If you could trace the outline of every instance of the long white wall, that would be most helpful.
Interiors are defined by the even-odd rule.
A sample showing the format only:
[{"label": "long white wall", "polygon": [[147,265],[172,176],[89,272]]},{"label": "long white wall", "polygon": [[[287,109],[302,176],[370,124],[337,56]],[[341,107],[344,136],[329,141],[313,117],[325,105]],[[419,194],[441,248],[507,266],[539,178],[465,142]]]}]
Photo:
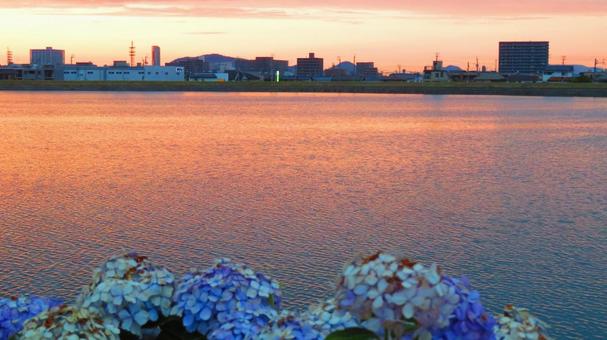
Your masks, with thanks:
[{"label": "long white wall", "polygon": [[149,66],[128,68],[112,67],[90,67],[66,66],[63,70],[63,80],[68,81],[185,81],[184,67],[164,66]]}]

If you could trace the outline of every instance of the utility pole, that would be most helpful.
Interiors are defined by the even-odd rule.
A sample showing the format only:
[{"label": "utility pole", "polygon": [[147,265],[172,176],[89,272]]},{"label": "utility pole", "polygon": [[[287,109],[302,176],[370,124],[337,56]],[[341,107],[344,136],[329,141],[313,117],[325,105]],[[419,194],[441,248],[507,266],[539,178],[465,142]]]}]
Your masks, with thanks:
[{"label": "utility pole", "polygon": [[562,61],[562,65],[565,65],[567,57],[568,56],[563,56],[561,57]]},{"label": "utility pole", "polygon": [[70,59],[70,64],[74,65],[72,64],[74,64],[74,60],[75,56],[74,54],[71,54]]},{"label": "utility pole", "polygon": [[477,56],[476,58],[476,66],[475,64],[476,68],[476,72],[479,72],[479,61]]},{"label": "utility pole", "polygon": [[596,73],[597,72],[598,58],[595,58],[594,61],[594,68],[593,73]]}]

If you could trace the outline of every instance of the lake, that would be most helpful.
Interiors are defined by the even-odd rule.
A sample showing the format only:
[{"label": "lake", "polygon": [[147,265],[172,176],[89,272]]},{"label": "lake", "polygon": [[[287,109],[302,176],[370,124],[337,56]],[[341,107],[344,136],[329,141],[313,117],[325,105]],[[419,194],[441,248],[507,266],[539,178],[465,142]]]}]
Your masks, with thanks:
[{"label": "lake", "polygon": [[30,92],[0,92],[0,296],[28,292],[72,299],[90,279],[92,269],[109,256],[134,249],[180,274],[191,267],[209,267],[213,258],[226,256],[243,262],[281,281],[288,307],[300,308],[332,293],[337,275],[347,260],[383,249],[428,263],[437,261],[448,274],[468,276],[481,293],[484,304],[497,313],[507,302],[529,308],[553,326],[550,334],[557,338],[599,339],[607,332],[607,99],[544,98],[534,97],[313,94]]}]

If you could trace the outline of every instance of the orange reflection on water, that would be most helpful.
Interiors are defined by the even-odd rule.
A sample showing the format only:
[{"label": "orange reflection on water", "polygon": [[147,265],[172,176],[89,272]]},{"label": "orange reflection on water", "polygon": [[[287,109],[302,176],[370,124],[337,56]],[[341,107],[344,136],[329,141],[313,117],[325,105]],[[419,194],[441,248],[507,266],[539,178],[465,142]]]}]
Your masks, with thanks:
[{"label": "orange reflection on water", "polygon": [[[546,293],[547,286],[556,291],[578,287],[564,275],[552,275],[541,269],[551,263],[569,263],[574,257],[594,264],[594,268],[574,272],[583,281],[606,267],[588,249],[606,250],[600,235],[605,219],[607,169],[607,101],[586,99],[372,95],[285,94],[76,93],[16,93],[0,92],[0,259],[0,290],[13,293],[33,287],[54,295],[73,296],[77,287],[87,281],[89,268],[111,254],[134,248],[179,271],[208,264],[211,258],[226,254],[270,273],[286,284],[289,299],[298,303],[328,291],[333,276],[352,255],[388,248],[427,261],[438,261],[448,269],[474,277],[480,285],[501,292],[526,292],[559,309],[569,302]],[[601,291],[588,286],[583,291]],[[512,295],[502,301],[516,301]]]}]

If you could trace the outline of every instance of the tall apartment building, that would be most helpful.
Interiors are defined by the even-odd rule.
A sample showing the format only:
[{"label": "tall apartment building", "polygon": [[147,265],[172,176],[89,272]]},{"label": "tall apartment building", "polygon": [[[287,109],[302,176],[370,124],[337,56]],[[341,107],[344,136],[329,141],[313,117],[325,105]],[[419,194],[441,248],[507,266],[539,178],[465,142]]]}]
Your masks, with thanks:
[{"label": "tall apartment building", "polygon": [[314,53],[309,53],[308,58],[297,58],[297,79],[311,79],[315,77],[319,77],[323,76],[324,67],[324,60],[321,58],[316,58]]},{"label": "tall apartment building", "polygon": [[152,66],[161,66],[161,54],[160,47],[158,46],[152,46]]},{"label": "tall apartment building", "polygon": [[30,49],[30,64],[35,65],[45,65],[60,66],[65,64],[65,50],[57,50],[50,47],[45,48],[47,49]]},{"label": "tall apartment building", "polygon": [[499,42],[499,72],[508,74],[519,73],[523,73],[530,74],[543,72],[548,65],[549,59],[549,42],[545,41],[530,41],[526,42]]}]

